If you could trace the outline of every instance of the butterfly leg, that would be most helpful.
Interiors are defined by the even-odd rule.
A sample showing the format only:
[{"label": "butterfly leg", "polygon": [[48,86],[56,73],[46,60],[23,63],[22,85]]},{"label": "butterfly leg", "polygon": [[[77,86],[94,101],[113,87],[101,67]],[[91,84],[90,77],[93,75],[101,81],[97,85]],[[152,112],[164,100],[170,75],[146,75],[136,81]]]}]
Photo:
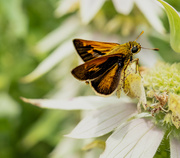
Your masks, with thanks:
[{"label": "butterfly leg", "polygon": [[124,70],[123,74],[124,72],[123,81],[123,87],[122,85],[123,89],[125,85],[125,80],[126,76],[125,72],[130,62],[130,60],[129,58],[125,66],[123,72]]},{"label": "butterfly leg", "polygon": [[136,73],[139,72],[138,66],[139,64],[139,58],[137,58],[131,61],[132,62],[136,62]]},{"label": "butterfly leg", "polygon": [[126,63],[125,61],[126,64],[122,70],[120,78],[119,84],[117,88],[116,94],[119,99],[120,97],[122,89],[124,89],[125,79],[125,70],[126,70],[129,63],[130,63],[130,59],[128,59]]}]

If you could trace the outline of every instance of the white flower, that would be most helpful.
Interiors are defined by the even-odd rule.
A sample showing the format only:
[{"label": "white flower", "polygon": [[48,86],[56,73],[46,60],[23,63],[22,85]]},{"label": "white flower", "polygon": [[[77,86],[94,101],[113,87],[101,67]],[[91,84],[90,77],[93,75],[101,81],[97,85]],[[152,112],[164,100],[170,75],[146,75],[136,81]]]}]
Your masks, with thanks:
[{"label": "white flower", "polygon": [[106,157],[119,157],[148,158],[152,158],[155,154],[160,143],[163,137],[164,132],[157,128],[151,122],[144,119],[135,119],[123,125],[119,128],[110,136],[106,142],[106,149],[102,155],[101,154],[101,158]]},{"label": "white flower", "polygon": [[[134,5],[135,3],[137,6],[141,11],[147,19],[149,22],[158,32],[163,33],[165,32],[165,30],[161,21],[159,17],[161,12],[162,12],[162,8],[158,5],[156,4],[154,0],[144,0],[146,1],[138,0],[113,0],[113,1],[115,8],[119,13],[127,15],[131,12]],[[93,18],[102,6],[104,4],[105,0],[81,0],[80,3],[80,10],[82,22],[85,24],[89,23]]]},{"label": "white flower", "polygon": [[[162,140],[165,133],[162,129],[158,128],[151,120],[151,115],[147,113],[138,114],[136,109],[136,105],[128,100],[118,99],[114,97],[104,98],[96,96],[92,96],[88,97],[80,97],[67,100],[68,99],[60,100],[54,100],[32,99],[22,99],[25,101],[32,104],[47,108],[64,109],[70,110],[71,109],[81,109],[85,110],[89,109],[94,110],[90,113],[73,129],[71,133],[65,136],[81,139],[88,138],[93,138],[101,136],[113,131],[114,131],[109,137],[106,142],[106,146],[105,151],[101,154],[101,158],[123,157],[144,158],[152,158],[155,154]],[[176,139],[170,136],[170,142],[171,158],[177,158],[180,153],[180,142]]]}]

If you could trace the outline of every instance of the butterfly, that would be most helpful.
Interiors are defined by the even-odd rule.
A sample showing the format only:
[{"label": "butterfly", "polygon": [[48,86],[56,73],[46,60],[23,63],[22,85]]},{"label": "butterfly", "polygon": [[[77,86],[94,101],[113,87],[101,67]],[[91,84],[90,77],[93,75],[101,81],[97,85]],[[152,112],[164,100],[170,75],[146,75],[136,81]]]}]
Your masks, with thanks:
[{"label": "butterfly", "polygon": [[[80,39],[75,39],[74,38],[73,43],[77,52],[82,59],[85,63],[78,66],[71,71],[72,74],[76,79],[90,83],[91,86],[98,95],[103,95],[105,96],[113,94],[116,90],[119,84],[123,82],[125,80],[120,78],[122,77],[120,76],[126,76],[123,74],[130,63],[136,61],[136,62],[138,66],[138,59],[133,59],[134,55],[140,52],[141,48],[143,48],[140,44],[136,42],[136,41],[144,32],[142,31],[135,41],[129,41],[129,42],[123,44],[104,42],[93,41]],[[152,49],[155,50],[159,50],[156,48]]]}]

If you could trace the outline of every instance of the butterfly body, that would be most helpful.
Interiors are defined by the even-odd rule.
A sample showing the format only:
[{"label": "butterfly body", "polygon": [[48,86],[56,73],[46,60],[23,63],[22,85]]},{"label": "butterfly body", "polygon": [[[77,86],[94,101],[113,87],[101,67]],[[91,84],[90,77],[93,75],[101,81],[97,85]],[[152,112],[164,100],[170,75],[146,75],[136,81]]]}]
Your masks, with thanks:
[{"label": "butterfly body", "polygon": [[133,60],[133,55],[138,53],[141,49],[141,48],[140,44],[135,41],[131,41],[127,43],[122,44],[105,42],[91,41],[80,39],[74,39],[73,42],[76,49],[79,55],[85,63],[76,67],[72,71],[73,76],[78,79],[90,83],[90,84],[97,94],[102,95],[111,95],[117,88],[120,81],[121,75],[124,71],[129,63]]}]

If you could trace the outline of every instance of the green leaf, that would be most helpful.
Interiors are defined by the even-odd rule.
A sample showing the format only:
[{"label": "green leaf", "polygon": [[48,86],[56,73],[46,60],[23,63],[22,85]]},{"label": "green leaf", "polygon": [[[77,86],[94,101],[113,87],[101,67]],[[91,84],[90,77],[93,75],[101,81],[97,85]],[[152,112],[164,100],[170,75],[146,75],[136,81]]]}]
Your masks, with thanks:
[{"label": "green leaf", "polygon": [[176,52],[180,53],[180,28],[179,30],[180,26],[180,16],[176,10],[170,5],[166,2],[165,2],[162,0],[158,0],[164,7],[168,17],[170,25],[170,42],[172,49]]}]

